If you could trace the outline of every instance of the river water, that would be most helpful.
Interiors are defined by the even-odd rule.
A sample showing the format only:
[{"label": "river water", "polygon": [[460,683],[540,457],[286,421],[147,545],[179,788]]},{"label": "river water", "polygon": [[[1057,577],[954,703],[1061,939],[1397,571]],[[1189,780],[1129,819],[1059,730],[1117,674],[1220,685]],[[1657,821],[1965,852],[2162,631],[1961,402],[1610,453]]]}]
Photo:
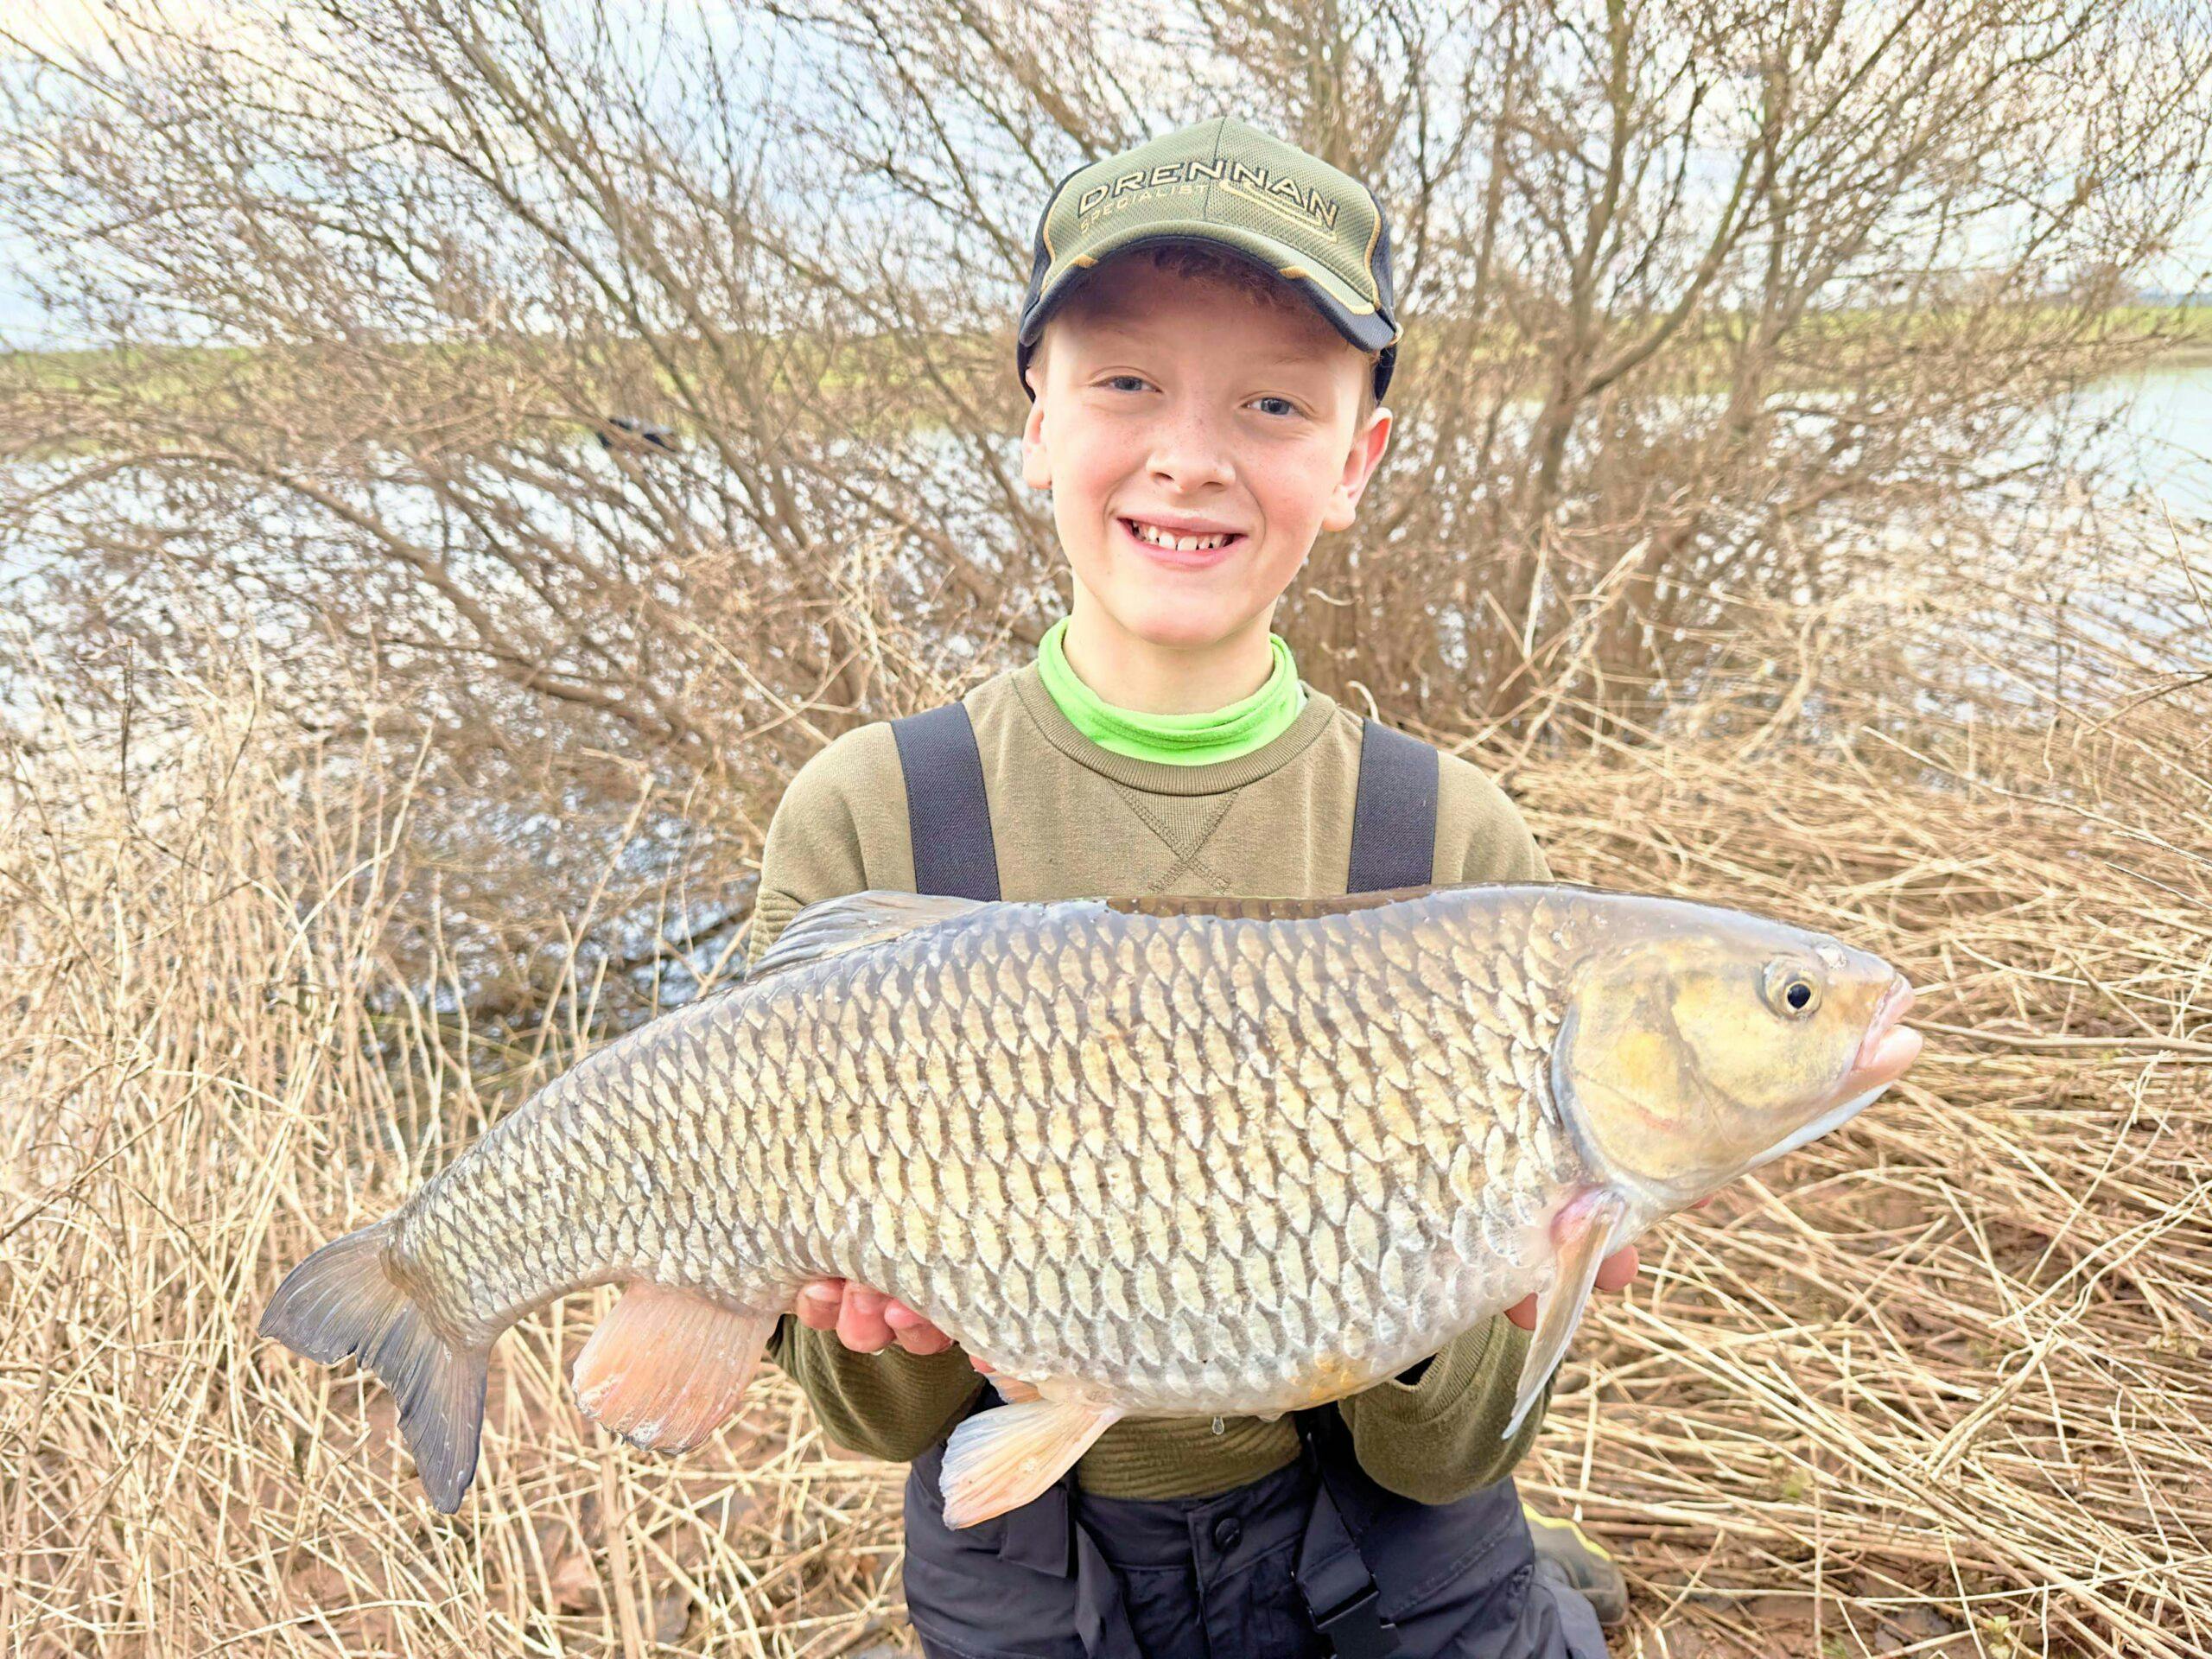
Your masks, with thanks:
[{"label": "river water", "polygon": [[2183,366],[2156,366],[2094,383],[2069,399],[2061,412],[2072,420],[2106,423],[2103,434],[2092,440],[2092,452],[2109,467],[2111,481],[2124,491],[2139,491],[2158,499],[2179,518],[2212,519],[2212,362]]}]

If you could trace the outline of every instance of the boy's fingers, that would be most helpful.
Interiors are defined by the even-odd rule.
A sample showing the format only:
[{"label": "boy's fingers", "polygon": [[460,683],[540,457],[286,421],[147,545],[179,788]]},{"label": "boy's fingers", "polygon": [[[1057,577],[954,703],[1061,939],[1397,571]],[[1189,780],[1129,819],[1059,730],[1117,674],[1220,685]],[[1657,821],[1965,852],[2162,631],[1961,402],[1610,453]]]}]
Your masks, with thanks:
[{"label": "boy's fingers", "polygon": [[[1623,1289],[1633,1280],[1640,1266],[1637,1247],[1630,1245],[1610,1255],[1601,1262],[1595,1278],[1596,1288],[1611,1293]],[[1537,1297],[1532,1294],[1506,1310],[1506,1318],[1525,1331],[1534,1332],[1537,1322]]]},{"label": "boy's fingers", "polygon": [[1638,1269],[1639,1257],[1637,1247],[1630,1244],[1607,1256],[1600,1264],[1595,1280],[1597,1288],[1611,1293],[1623,1289],[1634,1279]]},{"label": "boy's fingers", "polygon": [[857,1287],[849,1286],[836,1324],[837,1335],[848,1348],[865,1353],[877,1352],[890,1343],[893,1335],[881,1317],[880,1297],[874,1299],[874,1306],[869,1307],[866,1295]]},{"label": "boy's fingers", "polygon": [[831,1330],[836,1325],[843,1295],[844,1281],[835,1279],[812,1281],[802,1287],[794,1300],[793,1310],[802,1325],[815,1330]]},{"label": "boy's fingers", "polygon": [[925,1356],[941,1352],[951,1345],[951,1339],[928,1319],[898,1300],[887,1301],[883,1310],[885,1320],[900,1347],[910,1353]]}]

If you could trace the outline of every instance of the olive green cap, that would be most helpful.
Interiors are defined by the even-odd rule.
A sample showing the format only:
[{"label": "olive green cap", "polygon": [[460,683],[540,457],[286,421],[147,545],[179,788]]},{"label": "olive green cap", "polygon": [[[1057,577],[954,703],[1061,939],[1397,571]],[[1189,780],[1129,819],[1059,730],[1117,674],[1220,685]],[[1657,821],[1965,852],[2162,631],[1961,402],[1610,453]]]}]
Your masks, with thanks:
[{"label": "olive green cap", "polygon": [[1017,326],[1017,374],[1030,396],[1026,369],[1049,313],[1087,270],[1111,254],[1154,244],[1198,243],[1225,250],[1296,287],[1354,346],[1382,353],[1375,365],[1375,394],[1379,401],[1391,377],[1399,336],[1390,275],[1389,234],[1382,207],[1367,187],[1317,157],[1232,117],[1200,123],[1075,169],[1057,184],[1039,220],[1033,253],[1033,270]]}]

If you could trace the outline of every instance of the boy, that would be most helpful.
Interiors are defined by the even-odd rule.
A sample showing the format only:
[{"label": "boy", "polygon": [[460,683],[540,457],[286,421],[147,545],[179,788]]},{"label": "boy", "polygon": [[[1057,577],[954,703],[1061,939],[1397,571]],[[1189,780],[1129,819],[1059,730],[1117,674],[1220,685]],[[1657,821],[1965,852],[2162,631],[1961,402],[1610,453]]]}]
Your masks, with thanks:
[{"label": "boy", "polygon": [[[1050,493],[1074,599],[1031,664],[985,681],[951,709],[842,735],[794,778],[768,831],[749,961],[807,904],[869,887],[1033,899],[1097,893],[1321,896],[1407,881],[1548,880],[1546,863],[1511,803],[1474,766],[1375,728],[1302,683],[1270,616],[1320,531],[1345,530],[1387,442],[1395,340],[1386,228],[1372,194],[1333,168],[1241,122],[1224,118],[1184,130],[1068,175],[1046,204],[1018,333],[1017,369],[1033,401],[1022,440],[1024,480]],[[1551,1561],[1538,1573],[1509,1471],[1534,1438],[1542,1408],[1503,1440],[1532,1311],[1525,1303],[1393,1380],[1295,1419],[1128,1421],[1109,1428],[1058,1485],[1029,1505],[963,1532],[944,1526],[936,1478],[950,1430],[998,1397],[941,1331],[868,1287],[818,1281],[780,1325],[769,1351],[804,1387],[833,1440],[913,1466],[906,1489],[908,1611],[928,1653],[959,1656],[1462,1656],[1592,1659],[1605,1651],[1589,1605]],[[1386,753],[1428,784],[1386,792]],[[1618,1289],[1635,1270],[1624,1250],[1599,1281]]]}]

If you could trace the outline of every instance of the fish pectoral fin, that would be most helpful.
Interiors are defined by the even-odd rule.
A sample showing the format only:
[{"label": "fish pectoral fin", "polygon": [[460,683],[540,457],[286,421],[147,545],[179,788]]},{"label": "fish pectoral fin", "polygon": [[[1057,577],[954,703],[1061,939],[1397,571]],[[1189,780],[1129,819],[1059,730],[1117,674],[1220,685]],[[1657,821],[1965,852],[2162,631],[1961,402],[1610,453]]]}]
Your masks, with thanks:
[{"label": "fish pectoral fin", "polygon": [[700,1294],[641,1281],[632,1283],[577,1357],[570,1374],[581,1408],[608,1429],[641,1446],[669,1452],[685,1452],[704,1440],[734,1413],[778,1319],[778,1313],[730,1306]]},{"label": "fish pectoral fin", "polygon": [[953,1433],[944,1459],[940,1479],[946,1525],[957,1529],[972,1525],[1030,1502],[1052,1485],[1122,1413],[1121,1408],[1043,1398],[979,1412],[963,1421]]},{"label": "fish pectoral fin", "polygon": [[1519,1428],[1567,1347],[1593,1287],[1599,1267],[1611,1250],[1612,1239],[1627,1211],[1626,1200],[1608,1186],[1572,1202],[1554,1224],[1557,1270],[1552,1288],[1538,1296],[1538,1319],[1520,1374],[1513,1412],[1502,1437],[1510,1440]]}]

